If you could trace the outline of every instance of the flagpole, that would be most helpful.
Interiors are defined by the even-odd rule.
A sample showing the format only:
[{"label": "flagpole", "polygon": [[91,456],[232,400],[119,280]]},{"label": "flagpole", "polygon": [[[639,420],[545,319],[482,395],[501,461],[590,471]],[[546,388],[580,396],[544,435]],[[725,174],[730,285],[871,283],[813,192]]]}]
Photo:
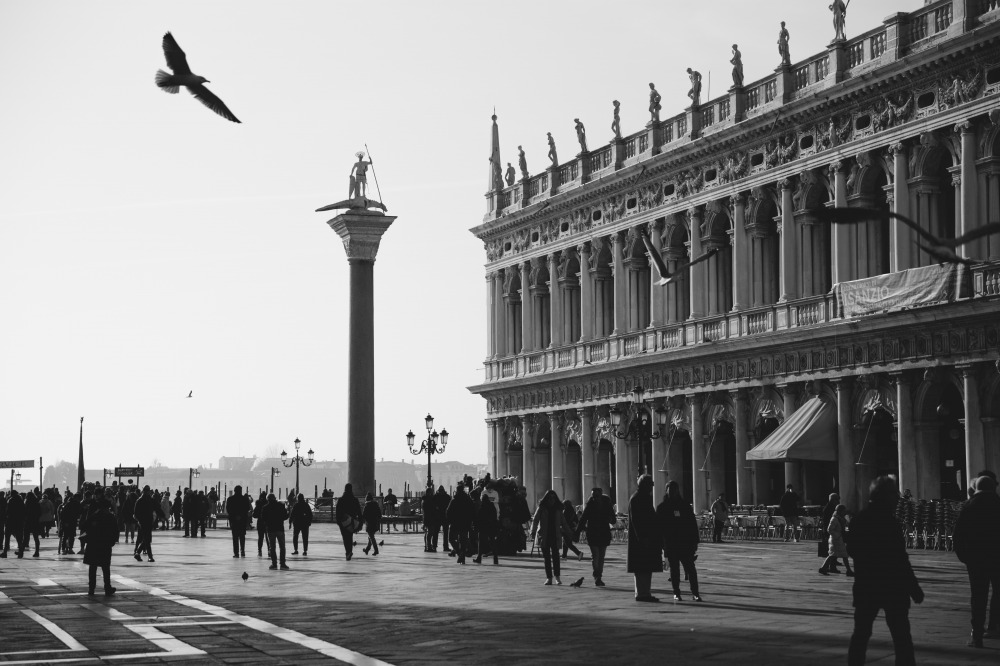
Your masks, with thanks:
[{"label": "flagpole", "polygon": [[85,482],[84,459],[83,448],[83,425],[84,417],[80,417],[79,453],[78,458],[78,492],[82,492],[83,486]]}]

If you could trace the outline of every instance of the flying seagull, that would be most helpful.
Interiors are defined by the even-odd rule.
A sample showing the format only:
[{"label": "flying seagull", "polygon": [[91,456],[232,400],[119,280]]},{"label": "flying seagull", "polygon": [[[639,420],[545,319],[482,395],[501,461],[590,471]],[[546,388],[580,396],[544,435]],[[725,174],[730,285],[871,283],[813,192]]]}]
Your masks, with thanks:
[{"label": "flying seagull", "polygon": [[583,576],[576,581],[570,584],[570,587],[578,588],[582,586],[584,580]]},{"label": "flying seagull", "polygon": [[189,396],[188,394],[187,398],[192,398],[193,396],[193,390],[191,391],[189,391]]},{"label": "flying seagull", "polygon": [[1000,222],[993,222],[981,226],[953,239],[940,238],[920,226],[916,221],[893,211],[874,208],[839,208],[821,208],[811,211],[819,221],[834,224],[856,224],[876,220],[887,220],[894,219],[912,228],[925,242],[916,241],[917,246],[942,263],[958,263],[970,265],[977,261],[958,255],[955,251],[959,246],[985,236],[1000,233]]},{"label": "flying seagull", "polygon": [[660,278],[657,282],[657,286],[662,286],[668,284],[682,273],[697,264],[704,261],[717,254],[719,250],[714,248],[700,255],[691,261],[677,267],[673,273],[669,271],[659,252],[654,248],[648,235],[644,229],[640,229],[640,234],[656,270]]},{"label": "flying seagull", "polygon": [[162,70],[158,70],[155,77],[156,84],[162,89],[169,93],[174,94],[178,93],[180,86],[186,87],[191,94],[203,104],[217,114],[236,123],[241,123],[235,116],[217,96],[206,88],[203,84],[209,82],[205,77],[193,74],[187,62],[185,53],[179,46],[171,33],[167,32],[163,37],[162,44],[167,65],[173,72],[172,76]]}]

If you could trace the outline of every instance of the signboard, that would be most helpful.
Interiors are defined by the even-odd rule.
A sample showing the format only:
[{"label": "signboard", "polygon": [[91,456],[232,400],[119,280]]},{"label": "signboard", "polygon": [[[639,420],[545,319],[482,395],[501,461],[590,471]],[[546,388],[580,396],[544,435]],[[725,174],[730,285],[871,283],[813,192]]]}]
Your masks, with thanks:
[{"label": "signboard", "polygon": [[31,468],[35,466],[34,460],[22,460],[20,461],[0,461],[0,469],[8,469]]},{"label": "signboard", "polygon": [[937,264],[836,284],[834,288],[838,312],[841,317],[854,317],[957,300],[967,276],[966,266],[958,264]]},{"label": "signboard", "polygon": [[144,467],[116,467],[113,474],[117,477],[144,477]]}]

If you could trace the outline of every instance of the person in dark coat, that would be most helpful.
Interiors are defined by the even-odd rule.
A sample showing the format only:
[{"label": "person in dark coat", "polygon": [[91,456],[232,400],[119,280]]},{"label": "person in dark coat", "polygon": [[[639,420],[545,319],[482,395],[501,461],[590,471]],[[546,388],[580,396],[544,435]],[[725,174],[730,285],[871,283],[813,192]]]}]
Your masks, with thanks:
[{"label": "person in dark coat", "polygon": [[680,588],[680,567],[683,566],[686,576],[690,583],[692,598],[698,602],[702,601],[699,590],[695,558],[700,539],[697,520],[691,506],[681,495],[678,483],[670,480],[667,484],[665,498],[656,508],[656,515],[662,534],[663,551],[669,563],[671,584],[673,589],[674,600],[678,601],[682,600]]},{"label": "person in dark coat", "polygon": [[137,540],[135,514],[135,505],[138,499],[138,496],[135,488],[129,487],[126,495],[122,503],[119,525],[124,528],[125,536],[125,543],[128,544],[131,539],[134,544]]},{"label": "person in dark coat", "polygon": [[362,516],[365,526],[365,530],[368,537],[368,543],[364,549],[366,556],[370,550],[373,550],[373,555],[377,556],[379,552],[377,541],[375,535],[379,532],[381,525],[382,512],[381,509],[371,493],[366,493],[366,501],[362,512]]},{"label": "person in dark coat", "polygon": [[848,666],[860,666],[864,664],[867,645],[872,633],[872,627],[880,609],[884,610],[886,622],[894,644],[896,665],[908,665],[916,663],[908,615],[911,600],[921,604],[924,596],[908,559],[902,525],[893,517],[899,494],[895,481],[889,476],[881,476],[872,481],[868,506],[857,514],[851,523],[850,538],[847,543],[848,554],[855,560],[855,576],[853,588],[854,624],[848,655]]},{"label": "person in dark coat", "polygon": [[[839,503],[840,505],[840,496],[836,493],[830,493],[827,504],[823,508],[820,519],[818,539],[818,556],[825,558],[829,557],[829,552],[828,539],[829,535],[827,529]],[[829,567],[830,573],[839,573],[835,560]]]},{"label": "person in dark coat", "polygon": [[309,529],[313,519],[313,512],[303,494],[299,494],[295,503],[292,509],[290,518],[293,529],[293,554],[298,554],[298,537],[301,532],[303,545],[303,555],[307,557],[309,536]]},{"label": "person in dark coat", "polygon": [[236,485],[231,496],[227,499],[226,509],[232,537],[234,558],[245,557],[245,543],[248,526],[253,508],[252,503],[248,495],[243,494],[241,485]]},{"label": "person in dark coat", "polygon": [[557,585],[561,585],[560,572],[560,552],[562,541],[571,534],[563,512],[563,507],[556,492],[550,488],[543,496],[532,519],[531,536],[543,556],[546,578],[544,585],[552,585],[554,579]]},{"label": "person in dark coat", "polygon": [[352,483],[345,484],[343,495],[337,501],[335,513],[335,518],[339,526],[344,545],[347,561],[351,560],[353,553],[353,542],[354,536],[361,524],[362,514],[360,503],[353,493]]},{"label": "person in dark coat", "polygon": [[195,492],[185,487],[182,503],[182,513],[184,528],[184,537],[190,537],[197,536],[197,523],[198,507],[197,496]]},{"label": "person in dark coat", "polygon": [[174,498],[171,508],[171,515],[173,516],[174,524],[173,529],[178,530],[181,528],[183,505],[181,493],[178,489]]},{"label": "person in dark coat", "polygon": [[[970,646],[981,648],[986,629],[993,638],[1000,632],[1000,602],[997,592],[1000,587],[1000,495],[996,493],[997,483],[988,476],[982,476],[975,480],[976,493],[963,506],[956,521],[953,536],[954,550],[960,561],[966,565],[971,591],[972,636],[969,642]],[[994,590],[988,627],[986,623],[987,604],[991,584]]]},{"label": "person in dark coat", "polygon": [[663,570],[661,537],[653,500],[653,480],[650,475],[644,474],[638,478],[638,489],[630,499],[628,507],[629,522],[627,556],[627,572],[634,574],[635,584],[635,601],[654,602],[660,601],[651,594],[652,574]]},{"label": "person in dark coat", "polygon": [[591,553],[595,586],[604,587],[603,576],[603,570],[606,551],[612,540],[611,527],[616,524],[616,519],[610,499],[603,495],[603,490],[598,487],[594,487],[585,507],[577,528],[576,534],[577,540],[581,532],[586,532],[587,544]]},{"label": "person in dark coat", "polygon": [[421,499],[421,508],[423,516],[424,528],[424,552],[436,552],[440,527],[439,514],[439,503],[432,487],[428,487],[425,491],[424,495]]},{"label": "person in dark coat", "polygon": [[[253,509],[252,517],[257,520],[258,544],[258,557],[262,557],[262,553],[263,545],[267,542],[266,535],[266,527],[262,519],[262,513],[267,501],[267,494],[263,491],[261,491]],[[270,547],[268,543],[268,555],[270,558]]]},{"label": "person in dark coat", "polygon": [[265,525],[269,551],[272,563],[268,568],[273,570],[278,568],[280,558],[280,569],[285,570],[289,569],[285,562],[286,555],[284,523],[288,518],[288,513],[284,504],[278,501],[275,495],[272,493],[267,496],[267,502],[263,507],[261,513],[261,520]]},{"label": "person in dark coat", "polygon": [[59,513],[60,529],[62,541],[62,554],[67,555],[74,554],[74,546],[81,509],[79,493],[68,497],[61,507]]},{"label": "person in dark coat", "polygon": [[578,533],[577,529],[579,521],[576,509],[571,500],[564,500],[563,507],[564,517],[568,526],[572,536],[563,540],[562,557],[565,560],[568,556],[568,551],[571,549],[580,561],[583,557],[583,553],[574,543]]},{"label": "person in dark coat", "polygon": [[201,538],[206,538],[206,526],[213,506],[204,491],[198,491],[193,526],[192,537],[197,537],[199,529]]},{"label": "person in dark coat", "polygon": [[33,537],[35,548],[33,555],[34,559],[40,557],[39,550],[40,543],[39,538],[41,530],[40,518],[41,514],[41,510],[37,493],[38,489],[36,487],[36,492],[30,492],[26,494],[24,505],[23,542],[21,547],[22,551],[30,547],[31,538]]},{"label": "person in dark coat", "polygon": [[148,557],[148,562],[155,562],[152,551],[151,544],[153,529],[158,517],[164,517],[160,503],[156,501],[149,486],[145,485],[141,495],[134,503],[133,516],[138,528],[138,533],[135,540],[134,557],[137,561],[142,561],[141,554],[145,551]]},{"label": "person in dark coat", "polygon": [[101,497],[94,501],[87,513],[86,523],[84,528],[87,534],[87,545],[84,557],[84,564],[89,565],[88,580],[88,594],[95,595],[96,583],[96,572],[98,567],[102,569],[105,595],[110,596],[117,592],[110,582],[110,566],[113,547],[118,540],[119,533],[116,519],[111,510],[111,503],[107,498]]},{"label": "person in dark coat", "polygon": [[457,563],[466,565],[466,555],[470,550],[469,537],[469,531],[475,516],[475,506],[464,485],[460,483],[456,490],[455,496],[450,502],[447,509],[446,516],[453,538],[453,542],[457,555]]},{"label": "person in dark coat", "polygon": [[[440,485],[435,495],[437,511],[436,517],[437,523],[441,528],[442,532],[443,551],[452,554],[449,525],[446,516],[448,506],[452,498],[450,494]],[[437,534],[435,533],[432,547],[436,552],[439,543]]]},{"label": "person in dark coat", "polygon": [[10,540],[13,535],[17,545],[16,554],[19,559],[23,556],[24,507],[24,501],[19,492],[13,490],[7,503],[6,518],[3,533],[4,538],[2,551],[0,551],[0,558],[6,558],[10,547]]},{"label": "person in dark coat", "polygon": [[482,493],[479,507],[476,514],[475,522],[478,534],[478,547],[477,556],[473,561],[480,565],[484,553],[492,552],[494,565],[499,565],[498,553],[499,549],[496,542],[496,538],[499,528],[499,508],[490,494]]}]

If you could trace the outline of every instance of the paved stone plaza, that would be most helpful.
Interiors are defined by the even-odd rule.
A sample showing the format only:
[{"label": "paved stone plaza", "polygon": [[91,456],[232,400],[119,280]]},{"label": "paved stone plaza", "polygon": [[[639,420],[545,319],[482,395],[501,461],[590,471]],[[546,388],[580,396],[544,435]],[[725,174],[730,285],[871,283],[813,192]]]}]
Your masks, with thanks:
[{"label": "paved stone plaza", "polygon": [[[54,537],[44,541],[41,559],[0,559],[0,663],[83,663],[107,660],[113,663],[275,663],[344,662],[357,664],[476,663],[655,663],[844,664],[852,624],[850,582],[843,576],[819,577],[815,543],[741,542],[702,546],[698,562],[704,603],[673,603],[665,573],[653,579],[659,605],[633,602],[631,577],[625,573],[624,545],[610,547],[603,590],[592,586],[589,561],[564,560],[561,587],[544,587],[541,558],[501,558],[501,565],[458,565],[444,554],[425,554],[418,534],[386,533],[383,551],[376,559],[360,552],[348,563],[332,525],[314,525],[309,559],[288,554],[291,571],[268,571],[268,560],[257,557],[255,541],[244,560],[232,559],[228,531],[211,531],[205,539],[183,539],[178,532],[154,532],[155,565],[133,561],[130,544],[116,547],[112,573],[119,593],[114,598],[86,597],[86,571],[79,556],[56,557]],[[952,553],[915,551],[910,555],[928,599],[910,611],[919,662],[930,664],[1000,664],[1000,641],[987,641],[985,651],[963,647],[968,634],[968,589],[964,571]],[[870,663],[892,663],[891,641],[880,618],[869,651]],[[581,576],[587,576],[582,589],[567,586]]]}]

